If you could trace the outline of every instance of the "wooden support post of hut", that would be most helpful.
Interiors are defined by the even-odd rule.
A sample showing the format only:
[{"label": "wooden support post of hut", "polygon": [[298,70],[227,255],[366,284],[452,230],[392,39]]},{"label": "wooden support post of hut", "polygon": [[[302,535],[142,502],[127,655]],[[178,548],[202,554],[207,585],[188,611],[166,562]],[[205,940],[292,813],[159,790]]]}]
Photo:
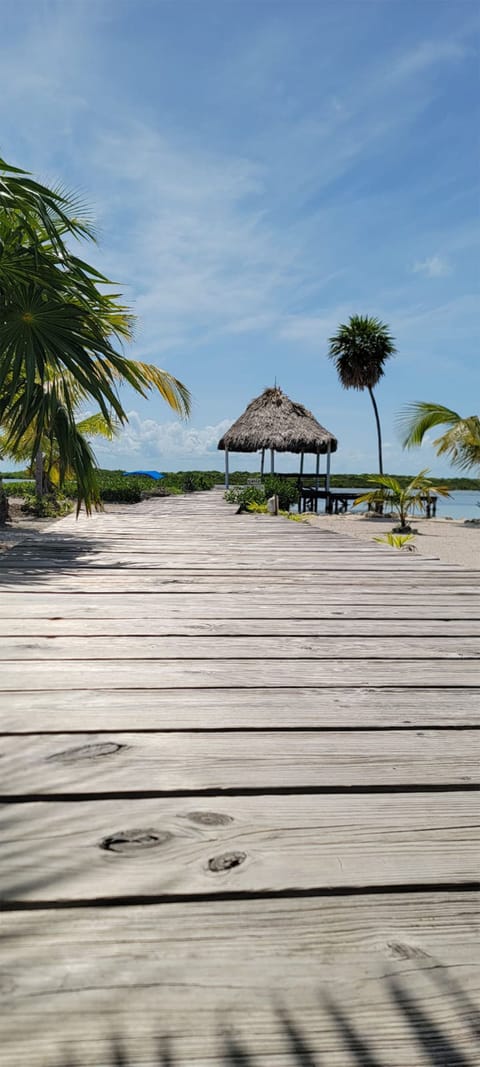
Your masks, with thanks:
[{"label": "wooden support post of hut", "polygon": [[[327,508],[330,489],[330,456],[338,447],[337,439],[317,421],[311,412],[302,405],[291,400],[278,387],[267,389],[250,403],[245,411],[219,441],[218,448],[225,451],[226,485],[228,478],[228,454],[232,452],[250,453],[261,451],[261,473],[263,478],[265,452],[270,449],[270,467],[272,475],[275,470],[274,452],[300,454],[300,470],[296,475],[299,485],[299,511],[308,506],[317,510],[318,500],[323,498]],[[316,455],[315,488],[303,486],[304,466],[304,454]],[[327,454],[327,468],[324,490],[319,490],[319,463],[321,454]]]}]

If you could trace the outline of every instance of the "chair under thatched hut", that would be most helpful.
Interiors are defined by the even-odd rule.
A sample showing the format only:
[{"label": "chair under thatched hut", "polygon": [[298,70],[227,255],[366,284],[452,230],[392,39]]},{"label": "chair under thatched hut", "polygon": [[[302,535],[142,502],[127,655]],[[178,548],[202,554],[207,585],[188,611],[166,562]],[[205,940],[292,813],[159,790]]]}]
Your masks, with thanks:
[{"label": "chair under thatched hut", "polygon": [[300,454],[300,478],[303,472],[304,454],[314,454],[317,458],[316,475],[318,480],[320,454],[327,454],[326,488],[329,489],[330,455],[337,450],[338,444],[337,439],[317,421],[311,412],[301,404],[290,400],[279,387],[268,388],[248,405],[245,411],[224,435],[218,444],[218,449],[225,451],[225,483],[228,488],[229,481],[229,452],[252,452],[261,451],[261,471],[263,475],[265,450],[269,450],[271,458],[271,473],[274,473],[274,452],[288,452]]}]

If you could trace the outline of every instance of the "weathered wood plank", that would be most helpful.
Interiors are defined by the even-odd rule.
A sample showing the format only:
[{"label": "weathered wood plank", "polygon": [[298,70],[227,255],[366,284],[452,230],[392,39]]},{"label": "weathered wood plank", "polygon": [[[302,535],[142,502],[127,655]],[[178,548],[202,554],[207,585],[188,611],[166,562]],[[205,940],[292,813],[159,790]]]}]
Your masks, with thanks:
[{"label": "weathered wood plank", "polygon": [[4,660],[0,677],[0,691],[78,688],[94,688],[114,691],[120,688],[149,689],[223,687],[269,687],[290,686],[294,692],[295,687],[347,685],[351,687],[370,685],[394,686],[402,684],[407,687],[430,686],[480,686],[480,662],[469,660],[391,660],[382,659],[310,661],[273,660],[150,660],[147,667],[143,660],[97,660],[89,662],[87,671],[83,662],[74,660],[41,661]]},{"label": "weathered wood plank", "polygon": [[168,899],[179,896],[282,892],[350,889],[480,883],[478,860],[478,793],[453,792],[392,794],[232,797],[226,796],[62,802],[50,801],[4,806],[2,816],[1,860],[3,901],[76,902],[142,898]]},{"label": "weathered wood plank", "polygon": [[471,618],[480,621],[480,599],[445,594],[442,598],[429,598],[418,586],[416,596],[412,595],[408,600],[393,593],[386,599],[383,595],[367,596],[358,593],[350,602],[340,591],[332,595],[304,592],[300,598],[293,592],[273,593],[267,590],[260,594],[201,594],[189,595],[175,590],[137,594],[121,591],[99,595],[91,592],[64,593],[47,590],[38,583],[34,592],[14,587],[0,594],[0,618],[9,619],[46,617],[55,618],[160,618],[179,615],[189,619],[265,618],[314,619],[346,618],[467,620]]},{"label": "weathered wood plank", "polygon": [[405,786],[480,783],[480,732],[465,730],[453,735],[448,731],[417,730],[385,731],[352,730],[340,734],[333,730],[326,732],[256,732],[253,745],[250,732],[222,733],[180,733],[152,734],[125,732],[77,735],[73,738],[67,733],[37,737],[0,736],[0,757],[2,769],[1,793],[4,797],[29,793],[44,794],[157,791],[161,792],[294,789]]},{"label": "weathered wood plank", "polygon": [[256,729],[383,728],[414,726],[419,728],[480,726],[480,700],[477,688],[413,688],[368,686],[362,688],[290,689],[274,688],[173,690],[115,690],[114,698],[105,690],[49,690],[33,692],[11,692],[3,700],[1,727],[3,732],[25,733],[70,731],[151,730],[215,730]]},{"label": "weathered wood plank", "polygon": [[380,1067],[431,1067],[432,1062],[475,1067],[480,979],[478,962],[480,894],[436,893],[431,894],[340,897],[312,900],[230,901],[198,903],[123,908],[13,914],[2,916],[3,958],[7,978],[2,984],[1,1045],[9,1067],[45,1067],[69,1060],[85,1067],[113,1067],[112,1039],[117,1035],[132,1066],[160,1067],[159,1039],[169,1036],[172,1067],[233,1067],[242,1063],[257,1067],[310,1064],[346,1067],[375,1062]]},{"label": "weathered wood plank", "polygon": [[[411,645],[414,638],[425,640],[437,639],[440,645],[444,645],[444,639],[455,638],[464,650],[463,638],[480,638],[480,619],[413,619],[341,618],[334,616],[329,619],[271,618],[191,619],[180,615],[168,617],[153,612],[149,618],[130,617],[126,609],[123,617],[110,616],[102,618],[56,618],[36,617],[0,618],[0,638],[27,638],[34,637],[57,638],[127,637],[131,638],[180,637],[239,638],[266,637],[297,638],[302,637],[336,639],[353,638],[359,641],[383,638],[406,638]],[[416,652],[420,646],[416,639],[415,644]],[[5,647],[2,640],[0,655]]]},{"label": "weathered wood plank", "polygon": [[17,637],[4,637],[0,645],[0,660],[51,660],[154,659],[242,659],[317,660],[370,658],[407,659],[480,659],[480,637],[430,637],[423,635],[420,642],[417,637],[382,636],[355,638],[335,636],[238,636],[230,637],[196,634],[192,636],[157,636],[123,637],[119,636]]},{"label": "weathered wood plank", "polygon": [[[374,572],[367,574],[331,572],[300,577],[286,571],[245,573],[235,571],[222,573],[203,571],[182,572],[165,569],[140,570],[117,568],[96,568],[91,564],[82,568],[41,571],[42,588],[57,592],[88,592],[93,587],[98,593],[115,591],[145,593],[172,589],[178,593],[236,594],[249,592],[263,593],[267,585],[270,591],[293,593],[300,604],[307,591],[310,598],[315,595],[332,599],[340,597],[346,602],[355,602],[355,598],[380,600],[390,596],[401,601],[406,597],[413,599],[419,593],[419,578],[415,575],[388,574],[380,577]],[[480,587],[468,577],[444,577],[432,576],[431,582],[424,582],[422,574],[422,595],[443,598],[450,596],[469,598],[480,606]],[[10,567],[0,580],[0,592],[9,592],[14,586],[29,594],[38,591],[38,575],[27,569]]]},{"label": "weathered wood plank", "polygon": [[[2,653],[16,653],[0,672],[3,729],[24,734],[2,739],[1,762],[5,790],[61,790],[77,800],[5,804],[1,859],[5,896],[26,906],[110,899],[117,907],[8,914],[8,979],[2,985],[8,1067],[50,1067],[58,1047],[89,1067],[111,1067],[110,1032],[124,1026],[134,1062],[159,1067],[151,1030],[163,1008],[179,1060],[200,1067],[225,1061],[225,1042],[217,1027],[233,1025],[255,1061],[273,1067],[295,1061],[291,1038],[271,1002],[278,993],[321,1064],[345,1067],[359,1060],[341,1039],[338,1012],[344,1010],[384,1067],[425,1067],[433,1061],[425,1043],[425,1015],[435,1022],[435,1059],[440,1055],[438,1034],[446,1031],[445,1061],[466,1064],[471,1044],[469,1003],[438,981],[445,963],[473,995],[478,989],[478,896],[453,892],[458,883],[478,883],[478,794],[447,790],[449,784],[478,782],[478,731],[431,731],[428,726],[480,725],[479,668],[459,656],[478,653],[479,575],[432,561],[397,557],[387,549],[260,516],[234,516],[218,493],[146,504],[76,524],[72,517],[54,528],[55,541],[33,544],[0,561]],[[418,785],[421,781],[442,791],[308,795],[307,789]],[[217,794],[91,801],[85,796],[115,792],[202,790]],[[412,1017],[390,983],[399,971],[424,1015]],[[220,900],[221,895],[266,894],[286,893],[287,900]],[[118,906],[122,898],[163,900],[147,908]],[[351,730],[352,726],[405,726],[412,723],[418,730]],[[294,900],[297,891],[328,894],[324,900]],[[33,738],[25,733],[60,728],[63,734]],[[464,1058],[451,1059],[453,1040]],[[163,902],[184,894],[183,905]],[[225,795],[231,789],[260,795]],[[287,788],[296,795],[268,795]],[[354,895],[331,898],[337,889]]]},{"label": "weathered wood plank", "polygon": [[109,568],[119,565],[126,569],[163,569],[188,572],[201,568],[203,572],[237,573],[245,570],[260,573],[294,571],[300,574],[316,572],[327,575],[332,571],[339,570],[343,573],[414,575],[420,572],[431,578],[459,578],[469,576],[471,581],[479,581],[480,573],[472,568],[464,568],[418,557],[411,562],[398,565],[396,558],[373,554],[342,551],[306,551],[300,547],[286,546],[276,555],[273,549],[268,550],[268,558],[264,557],[265,548],[263,544],[256,553],[245,552],[239,544],[225,545],[225,551],[218,554],[204,552],[199,548],[181,554],[167,547],[162,551],[156,548],[148,550],[141,543],[137,549],[119,547],[115,549],[107,543],[97,550],[87,544],[65,547],[30,546],[23,544],[0,558],[0,573],[15,568],[56,571],[87,566]]}]

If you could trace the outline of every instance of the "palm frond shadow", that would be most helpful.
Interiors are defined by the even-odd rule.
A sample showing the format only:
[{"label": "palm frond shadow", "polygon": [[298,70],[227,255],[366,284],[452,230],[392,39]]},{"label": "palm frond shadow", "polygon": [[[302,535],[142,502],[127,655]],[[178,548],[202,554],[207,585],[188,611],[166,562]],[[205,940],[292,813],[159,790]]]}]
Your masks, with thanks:
[{"label": "palm frond shadow", "polygon": [[40,584],[69,573],[72,569],[98,572],[122,569],[124,565],[120,562],[106,561],[108,562],[95,561],[95,555],[105,550],[105,542],[100,538],[96,538],[93,531],[87,537],[64,531],[60,534],[53,532],[42,531],[12,547],[0,557],[0,585],[5,593],[10,585],[18,589],[25,585],[29,586],[34,582]]},{"label": "palm frond shadow", "polygon": [[[406,1024],[421,1057],[418,1062],[431,1067],[473,1067],[478,1064],[478,1042],[472,1043],[472,1053],[459,1048],[445,1024],[441,1027],[428,1014],[408,988],[406,979],[388,979],[388,986],[398,1018],[397,1022]],[[336,1055],[348,1052],[348,1062],[359,1067],[390,1067],[390,1060],[379,1057],[373,1048],[372,1035],[365,1036],[349,1016],[348,1010],[326,993],[322,993],[321,1002],[328,1030],[327,1048],[330,1053],[333,1045]],[[275,1010],[282,1047],[278,1061],[296,1067],[327,1067],[328,1061],[323,1054],[313,1049],[298,1024],[283,1007]],[[265,1054],[256,1054],[253,1046],[255,1037],[246,1038],[224,1028],[217,1034],[219,1053],[212,1061],[223,1067],[261,1067]],[[148,1060],[149,1067],[187,1067],[191,1060],[183,1061],[175,1055],[173,1042],[165,1036],[156,1040],[156,1052]],[[109,1067],[140,1067],[136,1060],[127,1054],[120,1037],[115,1036],[110,1040]],[[474,1027],[477,1010],[456,982],[451,983],[447,975],[448,990],[455,1008],[467,1027],[472,1020],[463,1017],[466,1004],[470,1003]],[[70,1057],[62,1060],[61,1067],[83,1067],[80,1060]],[[437,982],[437,975],[430,975],[433,981]]]}]

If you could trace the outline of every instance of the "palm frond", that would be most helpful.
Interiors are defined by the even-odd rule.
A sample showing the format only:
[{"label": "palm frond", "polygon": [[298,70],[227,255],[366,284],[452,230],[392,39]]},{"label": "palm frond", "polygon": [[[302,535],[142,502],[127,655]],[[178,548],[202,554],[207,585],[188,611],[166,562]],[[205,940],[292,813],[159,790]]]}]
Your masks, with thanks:
[{"label": "palm frond", "polygon": [[[137,376],[143,388],[156,389],[174,411],[185,419],[189,416],[191,407],[191,395],[187,387],[176,378],[168,372],[154,365],[135,360],[126,360],[133,374]],[[114,372],[117,377],[123,377],[115,369]]]},{"label": "palm frond", "polygon": [[384,373],[384,364],[397,350],[387,325],[375,317],[354,315],[350,317],[348,323],[340,324],[337,333],[329,339],[329,358],[333,360],[341,383],[343,387],[361,390],[374,388]]},{"label": "palm frond", "polygon": [[135,361],[140,368],[145,380],[155,388],[174,411],[184,418],[189,416],[191,408],[191,394],[187,387],[175,377],[168,372],[154,365]]},{"label": "palm frond", "polygon": [[402,442],[404,448],[416,447],[422,444],[425,434],[438,425],[453,425],[459,421],[461,417],[458,413],[441,405],[425,402],[416,402],[406,406],[397,419],[397,423],[403,435]]},{"label": "palm frond", "polygon": [[56,248],[66,253],[63,237],[67,234],[80,238],[93,239],[93,231],[84,207],[78,198],[59,188],[51,188],[32,179],[28,172],[13,166],[0,157],[0,206],[3,211],[21,216],[26,231],[33,236],[35,229],[40,224]]},{"label": "palm frond", "polygon": [[402,443],[405,449],[421,445],[426,433],[434,427],[443,425],[449,428],[432,442],[439,456],[443,455],[448,456],[452,464],[462,470],[467,470],[480,465],[480,418],[476,415],[463,418],[460,414],[444,406],[426,402],[417,402],[406,407],[397,420],[404,434]]},{"label": "palm frond", "polygon": [[97,436],[101,436],[109,440],[113,440],[119,431],[120,427],[118,423],[114,421],[106,420],[104,416],[100,413],[96,413],[76,423],[77,429],[84,437]]},{"label": "palm frond", "polygon": [[[86,436],[100,433],[111,437],[128,418],[118,395],[118,384],[127,384],[144,397],[155,388],[177,414],[188,417],[191,400],[189,391],[175,376],[153,365],[128,358],[113,345],[133,339],[134,315],[123,304],[111,281],[80,258],[72,254],[65,243],[66,236],[93,238],[93,230],[82,202],[60,188],[49,188],[34,181],[28,174],[0,160],[0,408],[0,422],[4,429],[5,447],[25,458],[44,452],[52,469],[58,467],[58,480],[61,485],[67,471],[76,473],[80,500],[90,507],[98,502],[94,457]],[[74,421],[80,403],[93,400],[99,409],[96,415],[76,426]]]}]

